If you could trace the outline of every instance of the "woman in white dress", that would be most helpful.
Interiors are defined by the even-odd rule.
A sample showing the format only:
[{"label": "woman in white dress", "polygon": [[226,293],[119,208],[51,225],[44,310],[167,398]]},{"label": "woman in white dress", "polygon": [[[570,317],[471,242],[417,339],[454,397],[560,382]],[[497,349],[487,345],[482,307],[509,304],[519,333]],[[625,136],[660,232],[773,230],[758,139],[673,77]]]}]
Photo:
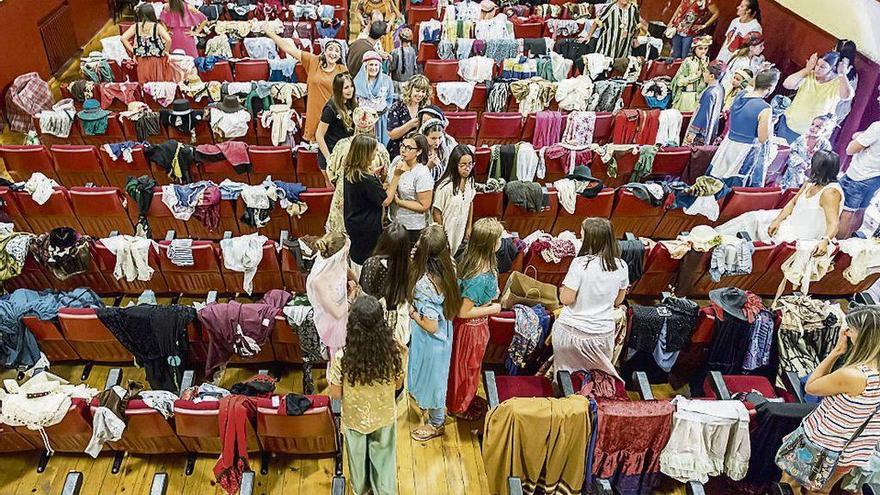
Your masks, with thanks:
[{"label": "woman in white dress", "polygon": [[721,235],[734,235],[745,230],[754,240],[771,242],[819,241],[815,255],[824,255],[827,251],[830,241],[836,234],[844,197],[843,192],[836,180],[839,170],[839,155],[833,151],[820,149],[812,158],[809,179],[794,198],[782,209],[750,211],[730,220],[715,229]]},{"label": "woman in white dress", "polygon": [[448,164],[445,171],[436,186],[432,211],[434,221],[444,227],[450,246],[450,250],[453,255],[457,254],[470,235],[473,221],[473,202],[476,194],[473,175],[474,171],[474,153],[467,145],[456,145],[450,153]]}]

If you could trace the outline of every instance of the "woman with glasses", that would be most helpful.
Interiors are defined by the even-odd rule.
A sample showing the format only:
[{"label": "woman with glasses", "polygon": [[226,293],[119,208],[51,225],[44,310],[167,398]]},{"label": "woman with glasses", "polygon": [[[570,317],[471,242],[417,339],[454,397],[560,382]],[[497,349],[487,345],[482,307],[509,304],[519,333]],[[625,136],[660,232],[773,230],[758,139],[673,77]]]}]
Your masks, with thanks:
[{"label": "woman with glasses", "polygon": [[423,229],[428,225],[428,212],[432,205],[434,181],[427,166],[429,150],[428,140],[422,134],[411,134],[402,140],[400,147],[400,155],[392,162],[389,172],[389,177],[397,176],[396,172],[400,171],[399,179],[390,212],[392,220],[396,221],[406,228],[411,243],[415,242]]},{"label": "woman with glasses", "polygon": [[434,221],[443,226],[448,238],[452,254],[458,254],[466,244],[471,232],[473,220],[473,203],[476,192],[474,185],[474,153],[467,145],[456,145],[450,152],[448,164],[443,175],[438,182],[436,187],[432,212]]}]

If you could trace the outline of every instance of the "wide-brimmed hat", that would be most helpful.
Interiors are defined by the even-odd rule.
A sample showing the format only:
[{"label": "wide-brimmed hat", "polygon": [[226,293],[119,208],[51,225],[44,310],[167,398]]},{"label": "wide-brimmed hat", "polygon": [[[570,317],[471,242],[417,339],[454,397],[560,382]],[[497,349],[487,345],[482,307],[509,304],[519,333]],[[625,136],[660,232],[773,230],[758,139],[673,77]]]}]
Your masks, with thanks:
[{"label": "wide-brimmed hat", "polygon": [[185,99],[175,99],[172,103],[171,110],[171,114],[180,116],[183,115],[187,115],[192,112],[189,101]]},{"label": "wide-brimmed hat", "polygon": [[482,0],[480,3],[480,8],[482,12],[493,12],[491,11],[498,9],[497,4],[491,0]]},{"label": "wide-brimmed hat", "polygon": [[743,310],[747,300],[747,294],[744,290],[734,287],[727,287],[711,290],[709,293],[709,299],[714,303],[720,307],[727,313],[743,321],[749,321]]},{"label": "wide-brimmed hat", "polygon": [[693,48],[702,47],[707,47],[711,46],[712,42],[712,36],[701,36],[694,38],[693,44]]},{"label": "wide-brimmed hat", "polygon": [[120,112],[120,115],[124,117],[128,117],[139,113],[144,111],[149,110],[149,106],[145,103],[141,101],[133,101],[128,103],[126,111]]},{"label": "wide-brimmed hat", "polygon": [[358,106],[353,112],[353,123],[356,129],[363,130],[369,130],[373,128],[378,120],[378,115],[375,110]]},{"label": "wide-brimmed hat", "polygon": [[706,252],[710,248],[717,245],[720,242],[721,238],[720,234],[712,227],[707,225],[697,225],[690,230],[685,239],[690,242],[694,249],[701,252]]},{"label": "wide-brimmed hat", "polygon": [[99,120],[105,118],[112,112],[102,109],[98,100],[92,99],[85,100],[81,111],[77,113],[77,117],[83,120],[89,121],[92,120]]},{"label": "wide-brimmed hat", "polygon": [[591,170],[588,166],[584,165],[576,165],[573,170],[572,173],[566,176],[567,179],[587,181],[596,179],[591,175]]},{"label": "wide-brimmed hat", "polygon": [[217,106],[218,109],[226,113],[236,113],[244,108],[236,97],[232,95],[227,95]]}]

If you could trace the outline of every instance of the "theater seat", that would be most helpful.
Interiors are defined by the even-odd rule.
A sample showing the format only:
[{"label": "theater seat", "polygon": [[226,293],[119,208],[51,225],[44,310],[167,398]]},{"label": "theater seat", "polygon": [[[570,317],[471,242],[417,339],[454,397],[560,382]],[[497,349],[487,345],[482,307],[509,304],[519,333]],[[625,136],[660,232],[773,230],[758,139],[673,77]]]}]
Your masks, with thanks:
[{"label": "theater seat", "polygon": [[581,237],[581,224],[586,217],[595,217],[610,218],[613,208],[615,196],[615,190],[610,188],[603,188],[595,198],[587,198],[580,194],[576,194],[575,209],[574,213],[570,214],[564,208],[560,206],[557,217],[555,221],[551,232],[555,236],[565,231],[570,231]]},{"label": "theater seat", "polygon": [[329,188],[316,188],[306,191],[300,195],[300,200],[304,202],[308,205],[308,209],[302,216],[290,218],[292,235],[296,237],[300,237],[309,235],[318,236],[322,236],[325,232],[325,223],[328,216],[334,190]]},{"label": "theater seat", "polygon": [[721,224],[746,212],[751,211],[767,209],[774,209],[779,202],[783,192],[778,187],[764,187],[760,188],[754,187],[734,187],[731,191],[724,199],[724,203],[721,207],[717,223]]},{"label": "theater seat", "polygon": [[[194,129],[196,137],[197,144],[210,144],[214,142],[212,131],[208,123],[207,112],[204,120],[195,125]],[[190,142],[192,138],[191,133],[183,133],[172,126],[166,126],[166,131],[169,139],[184,143]],[[160,175],[166,175],[161,173],[157,170],[154,175],[161,184],[168,184],[167,176],[160,180]],[[205,73],[201,73],[203,78]]]},{"label": "theater seat", "polygon": [[335,453],[338,449],[336,428],[330,409],[330,401],[328,396],[309,396],[313,405],[301,416],[288,416],[277,407],[272,407],[272,399],[259,399],[257,403],[257,433],[264,451],[273,453],[294,455]]},{"label": "theater seat", "polygon": [[613,126],[613,116],[611,112],[597,112],[593,136],[593,142],[600,144],[605,144],[610,140]]},{"label": "theater seat", "polygon": [[108,124],[105,132],[99,135],[87,135],[84,131],[80,120],[76,119],[75,124],[82,137],[83,144],[99,146],[106,143],[111,143],[125,141],[126,139],[123,128],[116,113],[111,113],[107,120]]},{"label": "theater seat", "polygon": [[46,176],[53,179],[58,180],[51,156],[45,147],[41,145],[4,145],[0,147],[0,156],[8,173],[12,176],[13,181],[27,181],[34,172],[40,172]]},{"label": "theater seat", "polygon": [[27,192],[13,192],[14,198],[21,212],[26,216],[28,224],[33,228],[34,233],[40,234],[48,232],[57,227],[71,227],[81,233],[83,229],[74,213],[67,190],[62,187],[56,187],[45,203],[40,205],[35,202]]},{"label": "theater seat", "polygon": [[[135,126],[135,122],[127,118],[120,116],[119,121],[120,119],[124,134],[131,140],[137,140],[137,130]],[[160,126],[159,133],[154,135],[150,135],[146,136],[146,141],[153,144],[159,144],[163,143],[169,139],[166,130]],[[153,98],[145,92],[144,96],[145,100],[149,100]],[[157,108],[157,105],[149,105],[153,108]]]},{"label": "theater seat", "polygon": [[486,351],[483,357],[484,364],[503,365],[507,357],[507,351],[514,335],[515,319],[515,313],[512,311],[504,311],[489,317],[489,340]]},{"label": "theater seat", "polygon": [[32,444],[23,436],[15,431],[13,427],[5,425],[0,425],[0,453],[9,453],[22,452],[36,450],[38,447]]},{"label": "theater seat", "polygon": [[653,164],[652,171],[649,177],[671,177],[676,178],[681,176],[690,159],[691,151],[689,147],[670,147],[663,148],[656,153]]},{"label": "theater seat", "polygon": [[[279,180],[287,182],[297,182],[297,175],[290,146],[251,146],[249,149],[249,155],[251,160],[252,168],[251,176],[252,184],[260,184],[267,176],[271,176],[273,180]],[[323,185],[323,176],[321,179],[321,185]]]},{"label": "theater seat", "polygon": [[491,150],[487,147],[482,148],[477,148],[474,152],[474,176],[477,182],[485,183],[488,177],[488,169],[491,157]]},{"label": "theater seat", "polygon": [[113,293],[114,285],[107,282],[98,264],[96,263],[94,253],[95,251],[93,243],[90,246],[90,253],[92,253],[92,260],[86,268],[86,271],[69,277],[63,280],[58,279],[47,269],[47,277],[52,285],[48,286],[59,290],[71,291],[80,287],[87,287],[91,288],[98,293]]},{"label": "theater seat", "polygon": [[419,24],[423,22],[428,21],[438,16],[436,6],[411,6],[406,9],[408,20],[408,24],[413,25]]},{"label": "theater seat", "polygon": [[495,192],[479,192],[475,194],[474,200],[472,205],[473,213],[473,219],[476,220],[480,218],[492,217],[500,219],[504,211],[503,207],[504,197],[504,193],[500,191]]},{"label": "theater seat", "polygon": [[164,293],[169,291],[163,275],[160,270],[157,250],[150,248],[148,256],[148,261],[149,265],[154,271],[151,280],[147,281],[141,281],[135,280],[130,282],[124,279],[116,280],[113,274],[116,264],[116,256],[99,241],[94,244],[94,259],[100,269],[105,275],[105,280],[115,288],[112,292],[135,295],[140,294],[145,290],[150,289],[157,293]]},{"label": "theater seat", "polygon": [[511,398],[546,397],[554,397],[554,393],[552,383],[549,379],[543,376],[496,376],[495,381],[498,395],[499,403]]},{"label": "theater seat", "polygon": [[234,68],[234,81],[239,82],[264,81],[269,80],[269,66],[267,60],[243,60],[235,62]]},{"label": "theater seat", "polygon": [[100,363],[131,363],[134,358],[99,319],[94,309],[86,308],[61,308],[58,313],[58,321],[64,337],[82,359]]},{"label": "theater seat", "polygon": [[234,80],[232,70],[229,62],[225,60],[222,60],[215,63],[211,70],[199,73],[199,77],[206,83],[212,81],[229,82]]},{"label": "theater seat", "polygon": [[834,258],[834,269],[828,273],[820,280],[810,284],[809,291],[812,294],[845,297],[855,293],[864,291],[870,288],[878,278],[880,274],[871,274],[865,280],[854,286],[844,275],[844,271],[850,267],[852,259],[848,254],[838,250]]},{"label": "theater seat", "polygon": [[282,314],[275,317],[275,324],[270,339],[272,347],[276,360],[284,363],[301,364],[303,361],[299,336],[289,324],[286,317]]},{"label": "theater seat", "polygon": [[[275,239],[279,238],[282,231],[290,231],[292,218],[285,209],[280,207],[280,205],[276,204],[270,209],[268,223],[258,229],[242,221],[239,224],[239,229],[242,234],[248,234],[257,232],[271,239]],[[240,212],[245,212],[245,204],[242,198],[238,198],[236,210]]]},{"label": "theater seat", "polygon": [[526,23],[513,23],[514,33],[516,39],[542,38],[544,24],[540,22],[528,22]]},{"label": "theater seat", "polygon": [[[423,65],[429,60],[435,60],[439,59],[437,51],[438,43],[433,43],[423,42],[418,44],[417,62]],[[431,10],[436,10],[432,8]]]},{"label": "theater seat", "polygon": [[506,205],[503,217],[503,223],[509,232],[515,232],[519,234],[520,238],[524,238],[533,232],[540,230],[546,230],[552,227],[554,221],[557,215],[558,207],[558,199],[556,190],[549,190],[545,192],[547,200],[547,205],[541,211],[535,212],[530,212],[510,202]]},{"label": "theater seat", "polygon": [[[175,454],[187,452],[182,443],[175,433],[172,425],[173,419],[167,419],[157,410],[148,406],[142,399],[131,399],[128,403],[125,413],[127,421],[127,426],[120,440],[108,443],[113,450],[122,451],[134,454]],[[92,403],[91,409],[93,413],[98,406],[96,398]]]},{"label": "theater seat", "polygon": [[[60,423],[44,428],[45,434],[53,450],[61,453],[82,454],[89,443],[92,435],[92,420],[88,405],[84,399],[71,399],[71,405]],[[35,446],[41,450],[45,448],[41,432],[22,426],[12,428],[29,444]],[[105,444],[104,450],[109,450]],[[2,428],[8,428],[5,424]]]},{"label": "theater seat", "polygon": [[26,257],[21,273],[17,276],[2,283],[4,290],[11,292],[19,288],[26,288],[39,291],[53,286],[56,279],[47,273],[31,254]]},{"label": "theater seat", "polygon": [[522,135],[523,121],[522,117],[519,113],[507,112],[484,112],[481,117],[481,121],[477,138],[477,146],[490,146],[496,144],[510,144],[518,142]]},{"label": "theater seat", "polygon": [[653,247],[646,255],[643,267],[643,275],[632,287],[631,293],[635,295],[650,295],[655,296],[666,290],[675,278],[679,269],[680,261],[672,258],[669,252],[663,244],[657,243]]},{"label": "theater seat", "polygon": [[646,81],[658,77],[674,77],[678,71],[682,63],[682,59],[677,59],[670,62],[655,60],[648,63],[647,68],[644,72],[644,76],[641,80]]},{"label": "theater seat", "polygon": [[10,218],[15,227],[15,230],[25,232],[32,232],[34,231],[28,222],[16,200],[14,192],[7,187],[0,187],[0,210],[4,211]]},{"label": "theater seat", "polygon": [[[561,286],[562,282],[566,275],[573,259],[571,256],[564,257],[559,263],[547,262],[540,254],[530,252],[525,254],[525,272],[540,281],[557,286]],[[532,266],[535,270],[530,270]]]},{"label": "theater seat", "polygon": [[250,184],[259,182],[252,182],[247,172],[239,174],[228,160],[224,159],[218,161],[204,162],[199,164],[198,169],[198,175],[200,180],[208,180],[213,182],[218,185],[224,180],[228,178],[234,181]]},{"label": "theater seat", "polygon": [[285,289],[294,293],[306,293],[305,282],[306,274],[302,273],[299,266],[296,258],[288,248],[282,246],[281,253],[281,271]]},{"label": "theater seat", "polygon": [[671,377],[677,377],[681,383],[687,383],[692,377],[696,371],[704,367],[707,359],[709,345],[711,344],[715,321],[715,315],[714,310],[710,307],[702,307],[698,313],[697,325],[691,337],[690,344],[682,350],[671,372]]},{"label": "theater seat", "polygon": [[445,114],[449,124],[445,132],[455,138],[459,144],[474,144],[477,136],[477,112],[464,111],[462,112],[449,112]]},{"label": "theater seat", "polygon": [[630,232],[637,236],[650,237],[663,217],[664,211],[663,205],[653,206],[647,202],[639,199],[630,192],[624,189],[619,189],[617,195],[616,202],[611,216],[611,220],[616,238],[621,238],[625,232]]},{"label": "theater seat", "polygon": [[232,200],[220,200],[219,209],[219,223],[217,228],[210,232],[200,220],[193,218],[186,222],[187,229],[190,238],[202,240],[218,240],[222,238],[224,232],[231,232],[234,237],[239,236],[240,232],[238,218],[240,216],[235,209],[236,205],[236,201]]},{"label": "theater seat", "polygon": [[57,175],[62,183],[69,188],[75,186],[83,186],[90,183],[99,186],[108,186],[109,182],[104,173],[99,154],[95,146],[85,145],[55,145],[50,148],[56,169]]},{"label": "theater seat", "polygon": [[[263,255],[253,279],[253,293],[258,294],[268,292],[269,290],[283,287],[280,264],[277,249],[277,243],[272,240],[267,240],[264,244],[262,249]],[[225,268],[223,262],[220,265],[226,287],[230,292],[243,292],[243,284],[244,274],[240,272],[236,272]],[[221,260],[223,255],[221,250]]]},{"label": "theater seat", "polygon": [[[124,190],[126,184],[129,177],[138,177],[143,176],[154,177],[153,170],[145,157],[144,150],[142,145],[136,145],[131,149],[132,160],[131,164],[122,159],[113,160],[105,151],[101,150],[98,152],[103,164],[104,173],[112,187],[117,187]],[[168,184],[170,181],[164,171],[157,169],[159,177],[156,179],[159,184],[163,183]]]},{"label": "theater seat", "polygon": [[22,316],[21,321],[25,326],[34,336],[38,343],[40,351],[46,355],[50,362],[71,361],[76,361],[81,359],[74,349],[65,339],[61,331],[54,321],[48,320],[42,320],[35,316]]},{"label": "theater seat", "polygon": [[116,231],[120,234],[133,235],[134,229],[125,206],[124,207],[125,198],[121,190],[113,187],[71,187],[69,191],[70,201],[76,216],[79,220],[85,234],[99,239],[108,235],[112,231]]},{"label": "theater seat", "polygon": [[458,74],[459,65],[458,60],[427,60],[424,66],[423,75],[427,77],[431,83],[448,82],[452,82],[461,80]]},{"label": "theater seat", "polygon": [[[168,231],[174,230],[177,238],[186,238],[190,237],[188,233],[187,222],[175,218],[169,208],[162,200],[162,192],[161,188],[155,188],[153,198],[146,215],[154,239],[163,239]],[[135,201],[129,201],[129,210],[133,225],[137,223],[138,213],[138,207]]]},{"label": "theater seat", "polygon": [[297,181],[309,188],[322,188],[326,186],[326,181],[318,165],[318,151],[302,149],[298,149],[296,159],[296,173]]},{"label": "theater seat", "polygon": [[[731,276],[725,276],[718,282],[713,281],[708,271],[709,265],[708,254],[701,264],[702,274],[694,285],[692,295],[706,295],[712,290],[725,287],[738,287],[746,289],[750,288],[763,276],[765,269],[773,264],[773,258],[777,254],[775,244],[765,243],[758,241],[754,241],[755,250],[752,256],[752,264],[753,268],[752,273],[747,275]],[[812,292],[813,286],[810,287]]]},{"label": "theater seat", "polygon": [[[795,253],[795,248],[793,243],[783,243],[777,245],[771,257],[770,263],[762,267],[760,271],[760,277],[753,283],[751,287],[741,287],[745,290],[748,290],[762,296],[771,297],[775,295],[783,278],[783,274],[781,268],[782,264]],[[811,283],[811,292],[813,287]]]},{"label": "theater seat", "polygon": [[[158,255],[159,265],[170,292],[197,295],[204,295],[211,291],[226,292],[226,287],[220,270],[219,249],[215,243],[209,241],[193,240],[192,245],[192,251],[194,263],[192,266],[178,266],[171,262],[167,254],[171,241],[162,241],[158,243]],[[236,287],[229,290],[237,291]]]},{"label": "theater seat", "polygon": [[[174,405],[174,431],[187,452],[205,454],[219,454],[222,450],[219,429],[219,401],[205,401],[197,403],[189,400],[175,400]],[[256,418],[252,418],[246,423],[248,444],[247,448],[248,452],[257,452],[261,449],[253,423]]]},{"label": "theater seat", "polygon": [[710,220],[706,217],[702,215],[691,215],[684,213],[683,208],[667,209],[652,235],[652,238],[656,240],[664,240],[673,239],[682,233],[692,230],[695,226],[702,225],[716,225],[717,223]]}]

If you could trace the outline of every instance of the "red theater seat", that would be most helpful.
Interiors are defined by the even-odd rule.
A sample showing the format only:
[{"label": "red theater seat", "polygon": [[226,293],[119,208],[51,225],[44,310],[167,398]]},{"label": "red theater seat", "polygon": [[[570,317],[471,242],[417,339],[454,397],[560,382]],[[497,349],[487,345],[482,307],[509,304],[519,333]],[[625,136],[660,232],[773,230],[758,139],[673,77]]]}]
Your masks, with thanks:
[{"label": "red theater seat", "polygon": [[32,444],[23,436],[15,431],[13,427],[4,425],[0,425],[0,452],[5,453],[25,452],[37,449],[37,446]]},{"label": "red theater seat", "polygon": [[488,171],[491,155],[491,151],[487,146],[482,148],[477,148],[474,152],[474,177],[479,182],[486,182],[488,175]]},{"label": "red theater seat", "polygon": [[649,177],[662,177],[666,176],[675,177],[680,177],[690,159],[691,152],[689,147],[671,147],[661,149],[656,155],[653,164],[652,172]]},{"label": "red theater seat", "polygon": [[167,255],[167,251],[172,241],[162,241],[158,243],[159,253],[158,252],[159,265],[167,283],[169,292],[197,295],[203,295],[211,291],[226,292],[226,288],[220,269],[219,253],[216,244],[210,241],[197,241],[192,241],[192,251],[194,262],[192,266],[178,266],[171,262]]},{"label": "red theater seat", "polygon": [[200,180],[208,180],[212,181],[216,184],[220,184],[224,180],[228,178],[234,181],[246,183],[253,183],[247,172],[241,174],[237,173],[231,163],[225,159],[217,161],[200,163],[198,171]]},{"label": "red theater seat", "polygon": [[6,169],[14,181],[27,181],[34,172],[40,172],[50,178],[58,180],[51,156],[45,147],[41,145],[4,145],[0,147],[0,158],[2,158]]},{"label": "red theater seat", "polygon": [[125,141],[126,137],[122,126],[116,113],[111,113],[108,117],[107,121],[108,123],[106,131],[102,134],[98,135],[87,135],[84,131],[80,120],[77,118],[75,124],[82,136],[83,144],[99,146],[106,143]]},{"label": "red theater seat", "polygon": [[673,259],[664,245],[658,242],[645,256],[644,269],[642,276],[632,287],[631,293],[641,295],[657,295],[666,290],[676,276],[681,260]]},{"label": "red theater seat", "polygon": [[[161,239],[165,237],[167,232],[171,230],[175,231],[177,237],[181,238],[185,238],[189,237],[187,227],[187,223],[174,217],[172,213],[165,203],[162,202],[162,193],[161,188],[156,188],[151,204],[146,216],[152,230],[153,238],[157,239]],[[129,201],[129,210],[133,223],[136,223],[138,216],[138,208],[134,201]]]},{"label": "red theater seat", "polygon": [[61,331],[54,321],[48,320],[42,320],[35,316],[22,316],[21,321],[25,326],[33,334],[37,341],[40,349],[51,362],[62,361],[76,361],[82,359],[65,339]]},{"label": "red theater seat", "polygon": [[[186,400],[175,400],[174,405],[174,429],[177,436],[185,448],[187,452],[206,454],[219,454],[222,450],[222,444],[220,440],[219,425],[219,401],[205,401],[197,403]],[[246,423],[248,444],[248,452],[258,452],[260,447],[254,427],[254,417]]]},{"label": "red theater seat", "polygon": [[234,80],[238,82],[265,81],[269,79],[269,66],[267,60],[242,60],[234,63]]},{"label": "red theater seat", "polygon": [[276,360],[286,363],[302,364],[302,360],[301,345],[299,336],[292,328],[284,315],[277,316],[270,340]]},{"label": "red theater seat", "polygon": [[[131,140],[137,140],[137,136],[138,136],[134,121],[120,116],[119,118],[125,135]],[[166,130],[160,126],[159,133],[154,135],[149,135],[146,137],[146,141],[153,144],[160,144],[169,139]],[[151,99],[151,96],[145,94],[145,99]],[[158,105],[149,105],[153,108],[158,108]]]},{"label": "red theater seat", "polygon": [[[264,243],[263,250],[263,255],[253,279],[253,293],[265,293],[272,289],[284,287],[281,275],[281,269],[279,261],[276,242],[272,240],[268,240]],[[232,271],[227,269],[221,263],[221,269],[227,290],[236,292],[243,291],[243,285],[244,273]],[[221,250],[221,259],[223,254]]]},{"label": "red theater seat", "polygon": [[[257,232],[271,239],[275,239],[280,238],[281,231],[291,231],[291,222],[292,218],[285,209],[281,208],[277,203],[271,209],[269,213],[269,220],[263,227],[255,228],[242,221],[239,225],[239,229],[243,235]],[[238,211],[244,211],[245,207],[243,199],[239,198],[237,205]]]},{"label": "red theater seat", "polygon": [[45,233],[57,227],[70,227],[80,232],[83,230],[73,211],[67,190],[57,186],[46,202],[40,205],[35,202],[27,192],[14,192],[13,196],[21,212],[25,215],[29,224],[37,234]]},{"label": "red theater seat", "polygon": [[113,187],[71,187],[68,192],[73,209],[83,228],[84,233],[97,239],[107,236],[112,231],[116,231],[120,234],[132,234],[134,230],[124,203],[125,197],[120,189]]},{"label": "red theater seat", "polygon": [[296,293],[306,293],[305,280],[306,274],[302,273],[295,257],[287,247],[282,247],[281,252],[281,268],[282,276],[286,290]]},{"label": "red theater seat", "polygon": [[429,60],[435,60],[439,59],[437,51],[438,43],[433,43],[424,42],[419,44],[418,49],[417,62],[423,65]]},{"label": "red theater seat", "polygon": [[724,199],[724,203],[721,208],[717,223],[721,224],[746,212],[765,209],[774,209],[779,202],[783,192],[777,187],[750,188],[740,187],[734,187],[731,191]]},{"label": "red theater seat", "polygon": [[504,211],[503,207],[504,195],[502,191],[487,193],[476,193],[472,206],[474,220],[487,217],[501,218]]},{"label": "red theater seat", "polygon": [[718,282],[714,282],[708,272],[709,264],[710,254],[705,255],[705,260],[699,264],[702,272],[694,286],[692,293],[696,295],[703,295],[707,294],[712,290],[725,287],[738,287],[748,290],[764,275],[765,267],[771,266],[777,253],[775,244],[770,244],[754,241],[755,250],[752,256],[752,264],[753,268],[752,273],[747,275],[733,276],[725,276]]},{"label": "red theater seat", "polygon": [[463,144],[473,144],[477,136],[477,112],[450,112],[445,114],[449,124],[446,130],[447,134],[455,138],[458,143]]},{"label": "red theater seat", "polygon": [[61,182],[69,188],[75,186],[81,186],[91,183],[98,186],[108,186],[109,182],[104,173],[99,154],[95,146],[87,145],[55,145],[50,148],[54,161],[57,174]]},{"label": "red theater seat", "polygon": [[58,313],[58,321],[65,338],[83,360],[101,363],[131,363],[134,358],[99,319],[94,309],[84,308],[61,308]]},{"label": "red theater seat", "polygon": [[[80,399],[72,399],[71,404],[66,414],[60,423],[44,428],[45,436],[54,451],[63,453],[82,454],[89,443],[92,435],[92,420],[87,401]],[[39,449],[45,449],[41,432],[22,426],[13,428],[28,444],[35,446]],[[4,424],[3,428],[10,428]],[[104,449],[109,450],[105,445]]]},{"label": "red theater seat", "polygon": [[482,114],[480,126],[477,139],[477,146],[500,144],[510,144],[518,142],[522,135],[523,122],[522,117],[519,113],[507,112],[487,112]]},{"label": "red theater seat", "polygon": [[[249,155],[251,160],[252,168],[251,176],[253,184],[261,183],[267,176],[271,176],[273,180],[279,180],[287,182],[297,182],[297,176],[292,153],[290,147],[284,146],[251,146],[249,149]],[[323,186],[323,176],[321,184]]]},{"label": "red theater seat", "polygon": [[551,381],[543,376],[496,376],[495,380],[498,394],[499,403],[511,398],[546,397],[554,397],[554,393]]},{"label": "red theater seat", "polygon": [[297,181],[309,188],[324,188],[326,185],[326,181],[318,165],[318,151],[298,149],[296,159],[296,173]]},{"label": "red theater seat", "polygon": [[613,126],[613,116],[611,112],[597,112],[593,136],[593,141],[599,144],[605,144],[610,140]]},{"label": "red theater seat", "polygon": [[223,60],[215,63],[211,70],[199,73],[200,79],[206,83],[212,81],[227,82],[234,81],[231,67],[228,61]]},{"label": "red theater seat", "polygon": [[26,288],[39,291],[54,286],[55,278],[48,274],[34,258],[33,256],[27,256],[21,272],[18,276],[8,280],[3,283],[3,288],[7,291],[11,292],[19,288]]},{"label": "red theater seat", "polygon": [[544,24],[540,22],[529,22],[527,23],[513,23],[515,39],[539,38],[543,37]]},{"label": "red theater seat", "polygon": [[290,218],[291,226],[291,231],[295,237],[300,237],[309,235],[322,236],[325,232],[325,225],[329,212],[334,190],[329,188],[316,188],[306,191],[300,195],[300,200],[304,202],[309,206],[307,210],[302,216]]},{"label": "red theater seat", "polygon": [[503,221],[508,231],[518,233],[520,238],[524,238],[533,232],[551,227],[557,215],[558,207],[558,198],[555,190],[545,191],[548,205],[538,212],[530,212],[510,202],[506,206],[503,217]]},{"label": "red theater seat", "polygon": [[236,202],[232,200],[221,200],[219,208],[219,223],[217,228],[210,232],[199,219],[191,218],[187,223],[187,228],[190,238],[202,240],[218,240],[222,238],[224,232],[231,232],[234,237],[240,235],[240,230],[238,222],[239,213],[235,210]]},{"label": "red theater seat", "polygon": [[426,60],[423,74],[428,78],[431,83],[448,82],[459,81],[458,68],[458,60]]},{"label": "red theater seat", "polygon": [[7,187],[0,187],[0,207],[11,219],[17,231],[34,232],[33,228],[28,223],[15,198],[15,194]]},{"label": "red theater seat", "polygon": [[330,409],[330,402],[327,396],[308,396],[312,401],[312,406],[303,414],[299,416],[288,416],[277,407],[272,407],[272,399],[259,399],[257,404],[257,432],[264,451],[274,453],[295,455],[310,454],[330,454],[338,451],[336,428]]},{"label": "red theater seat", "polygon": [[[566,275],[574,257],[565,257],[558,263],[548,262],[539,254],[530,252],[525,255],[525,269],[539,281],[558,286],[561,286],[562,282]],[[532,272],[528,267],[534,267],[536,271]]]},{"label": "red theater seat", "polygon": [[809,291],[812,294],[844,297],[859,292],[864,291],[871,287],[878,278],[880,274],[871,274],[864,280],[855,286],[842,274],[851,266],[852,258],[847,254],[838,250],[834,259],[834,269],[828,273],[821,279],[810,284]]},{"label": "red theater seat", "polygon": [[551,232],[554,236],[566,231],[570,231],[580,237],[581,225],[584,219],[588,217],[596,217],[609,218],[612,212],[615,196],[615,189],[604,188],[595,198],[587,198],[579,194],[576,195],[575,210],[573,214],[569,214],[564,208],[560,207]]},{"label": "red theater seat", "polygon": [[[158,411],[139,399],[132,399],[128,403],[125,413],[127,421],[127,426],[120,440],[107,443],[115,450],[122,451],[134,454],[175,454],[187,452],[184,446],[175,433],[172,425],[173,419],[167,419]],[[93,412],[98,406],[97,400],[93,400],[91,408]]]},{"label": "red theater seat", "polygon": [[640,79],[646,81],[658,77],[666,76],[671,78],[675,76],[679,69],[682,63],[682,59],[677,59],[670,62],[655,60],[647,64],[647,67],[644,72],[644,76]]},{"label": "red theater seat", "polygon": [[88,287],[93,289],[98,293],[108,293],[114,291],[115,285],[107,282],[100,268],[94,259],[94,247],[90,245],[90,251],[92,254],[92,259],[85,272],[74,275],[62,280],[56,279],[52,273],[47,270],[47,277],[51,283],[50,287],[60,290],[70,291],[80,287]]},{"label": "red theater seat", "polygon": [[[99,155],[102,161],[105,175],[110,185],[124,190],[126,184],[129,177],[138,177],[143,176],[154,177],[153,170],[145,156],[143,146],[137,145],[131,149],[132,159],[132,163],[129,163],[122,159],[113,160],[105,151],[100,150]],[[157,169],[157,182],[161,184],[168,184],[170,181],[164,171]]]},{"label": "red theater seat", "polygon": [[[762,267],[758,271],[760,276],[757,279],[750,287],[740,287],[745,290],[749,290],[759,295],[769,297],[775,295],[783,278],[783,274],[781,268],[782,264],[795,253],[795,248],[793,243],[783,243],[776,246],[768,264]],[[811,292],[813,287],[811,286]]]},{"label": "red theater seat", "polygon": [[437,7],[433,6],[411,6],[407,8],[408,24],[415,25],[438,17]]},{"label": "red theater seat", "polygon": [[[205,120],[195,125],[194,129],[196,136],[196,142],[199,144],[210,144],[214,142],[213,135],[206,116]],[[167,126],[166,130],[169,139],[184,143],[189,143],[193,136],[189,133],[183,133],[172,126]],[[164,172],[157,172],[153,174],[161,184],[165,184],[169,183],[167,177]]]},{"label": "red theater seat", "polygon": [[489,316],[489,329],[490,333],[487,348],[482,361],[487,364],[503,365],[506,361],[508,348],[512,340],[514,334],[515,320],[515,313],[512,311],[502,311],[500,314]]},{"label": "red theater seat", "polygon": [[619,189],[614,209],[611,216],[615,234],[619,239],[624,233],[629,232],[637,236],[650,237],[661,220],[664,214],[663,206],[652,206],[647,202],[639,199],[630,192],[624,189]]}]

